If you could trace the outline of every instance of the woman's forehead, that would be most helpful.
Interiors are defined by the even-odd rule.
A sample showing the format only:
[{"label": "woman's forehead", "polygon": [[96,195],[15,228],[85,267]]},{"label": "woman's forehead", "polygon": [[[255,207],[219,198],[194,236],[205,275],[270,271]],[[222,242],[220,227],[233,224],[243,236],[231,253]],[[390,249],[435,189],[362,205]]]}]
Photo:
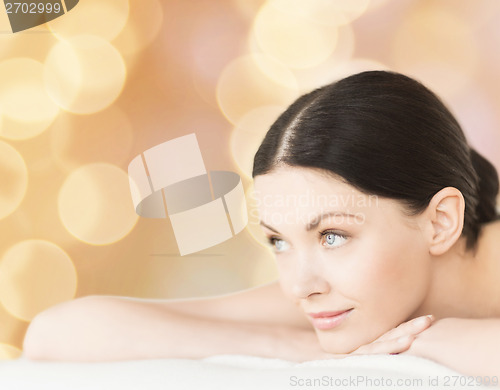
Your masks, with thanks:
[{"label": "woman's forehead", "polygon": [[281,168],[268,174],[255,177],[253,194],[256,206],[259,211],[260,218],[265,221],[277,214],[292,214],[301,220],[306,216],[310,219],[315,219],[317,215],[333,212],[337,215],[351,213],[358,217],[362,215],[363,219],[376,219],[380,221],[397,217],[401,217],[402,206],[395,200],[364,193],[347,183],[342,178],[338,178],[311,169],[310,168]]},{"label": "woman's forehead", "polygon": [[353,194],[365,195],[347,183],[341,177],[327,174],[321,171],[309,168],[297,167],[287,167],[275,170],[267,174],[257,176],[254,180],[254,189],[257,196],[261,195],[282,196],[288,194],[300,194],[303,196],[315,196],[334,195],[338,196],[343,195],[353,196]]}]

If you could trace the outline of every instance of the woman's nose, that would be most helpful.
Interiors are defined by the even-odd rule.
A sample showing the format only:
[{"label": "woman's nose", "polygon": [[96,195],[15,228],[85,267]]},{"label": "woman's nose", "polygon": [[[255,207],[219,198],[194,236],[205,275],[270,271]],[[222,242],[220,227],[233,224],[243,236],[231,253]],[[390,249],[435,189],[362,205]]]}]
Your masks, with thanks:
[{"label": "woman's nose", "polygon": [[293,277],[294,279],[292,283],[292,293],[298,298],[305,299],[314,294],[324,294],[330,292],[330,285],[320,264],[309,257],[300,259],[297,261]]}]

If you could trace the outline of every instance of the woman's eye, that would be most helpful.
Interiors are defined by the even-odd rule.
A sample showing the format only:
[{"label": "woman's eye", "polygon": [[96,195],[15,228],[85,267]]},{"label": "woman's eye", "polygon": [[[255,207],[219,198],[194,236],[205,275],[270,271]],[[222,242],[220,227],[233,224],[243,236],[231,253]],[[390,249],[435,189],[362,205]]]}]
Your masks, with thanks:
[{"label": "woman's eye", "polygon": [[288,243],[285,241],[279,238],[275,237],[269,237],[269,242],[273,248],[276,252],[281,252],[287,249],[288,249]]},{"label": "woman's eye", "polygon": [[[325,231],[323,232],[319,232],[321,245],[330,248],[335,248],[341,246],[348,240],[348,236],[332,231]],[[283,252],[289,248],[289,244],[284,240],[275,236],[267,238],[270,244],[276,252]]]},{"label": "woman's eye", "polygon": [[325,232],[320,232],[320,236],[321,244],[322,245],[326,247],[338,247],[344,244],[348,237],[344,235],[330,231],[323,231]]}]

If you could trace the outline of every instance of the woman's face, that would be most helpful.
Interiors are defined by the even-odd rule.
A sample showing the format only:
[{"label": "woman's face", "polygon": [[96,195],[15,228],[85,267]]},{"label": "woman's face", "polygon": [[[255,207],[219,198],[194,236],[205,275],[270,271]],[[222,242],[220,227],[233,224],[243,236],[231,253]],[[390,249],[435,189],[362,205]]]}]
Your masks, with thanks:
[{"label": "woman's face", "polygon": [[430,255],[416,217],[411,218],[404,215],[400,204],[395,200],[365,195],[344,182],[322,174],[316,169],[283,167],[269,174],[258,176],[254,179],[255,196],[262,227],[276,255],[276,259],[282,291],[307,314],[351,310],[334,318],[331,313],[318,314],[326,317],[313,319],[310,315],[306,316],[314,327],[323,349],[331,353],[348,353],[374,340],[384,333],[410,318],[422,303],[428,291],[430,280]]}]

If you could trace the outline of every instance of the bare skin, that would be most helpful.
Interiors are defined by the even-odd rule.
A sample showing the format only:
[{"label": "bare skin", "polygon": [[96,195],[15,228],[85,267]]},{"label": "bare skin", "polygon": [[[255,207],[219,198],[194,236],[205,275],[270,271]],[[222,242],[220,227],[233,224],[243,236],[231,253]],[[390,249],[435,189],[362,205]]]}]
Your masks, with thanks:
[{"label": "bare skin", "polygon": [[[188,299],[157,301],[111,296],[87,296],[56,305],[38,315],[30,324],[24,340],[23,357],[36,360],[79,361],[105,361],[159,358],[201,358],[219,354],[243,354],[283,359],[300,362],[310,360],[344,357],[348,354],[329,354],[322,349],[313,328],[304,315],[285,298],[277,281],[265,285],[222,296],[199,299]],[[407,350],[415,336],[430,325],[431,320],[425,316],[422,324],[406,323],[392,330],[372,344],[361,348],[352,354],[387,353],[398,353]],[[397,338],[408,336],[401,344]]]},{"label": "bare skin", "polygon": [[[464,200],[458,190],[448,187],[436,194],[423,214],[412,218],[404,216],[396,205],[388,201],[362,210],[368,222],[350,233],[351,237],[333,250],[325,248],[325,242],[318,243],[317,236],[304,234],[303,221],[288,221],[280,224],[265,217],[286,211],[264,207],[261,211],[262,220],[274,230],[264,230],[268,236],[281,232],[277,239],[287,243],[276,257],[280,276],[278,281],[236,293],[203,299],[149,300],[110,296],[90,296],[59,304],[38,315],[29,326],[24,343],[24,356],[31,359],[52,360],[92,361],[155,358],[200,358],[217,354],[233,353],[280,358],[295,361],[344,357],[355,354],[406,353],[429,358],[470,375],[493,375],[492,369],[500,366],[499,346],[486,351],[479,348],[467,355],[489,356],[493,364],[479,368],[458,357],[464,348],[471,348],[467,340],[455,351],[456,340],[464,336],[454,329],[471,329],[471,338],[485,337],[485,344],[500,331],[500,258],[500,221],[484,225],[476,252],[466,251],[462,236]],[[338,182],[324,180],[313,172],[300,171],[290,180],[290,172],[277,172],[275,176],[257,177],[255,184],[271,195],[280,191],[300,195],[307,184],[322,193],[330,191],[340,193],[351,189]],[[306,312],[328,310],[353,307],[353,315],[338,328],[325,331],[315,328]],[[363,261],[373,268],[352,267],[352,261]],[[399,300],[395,308],[385,303],[396,295]],[[394,237],[389,247],[382,237]],[[337,227],[325,219],[326,228]],[[400,258],[405,252],[413,259]]]}]

